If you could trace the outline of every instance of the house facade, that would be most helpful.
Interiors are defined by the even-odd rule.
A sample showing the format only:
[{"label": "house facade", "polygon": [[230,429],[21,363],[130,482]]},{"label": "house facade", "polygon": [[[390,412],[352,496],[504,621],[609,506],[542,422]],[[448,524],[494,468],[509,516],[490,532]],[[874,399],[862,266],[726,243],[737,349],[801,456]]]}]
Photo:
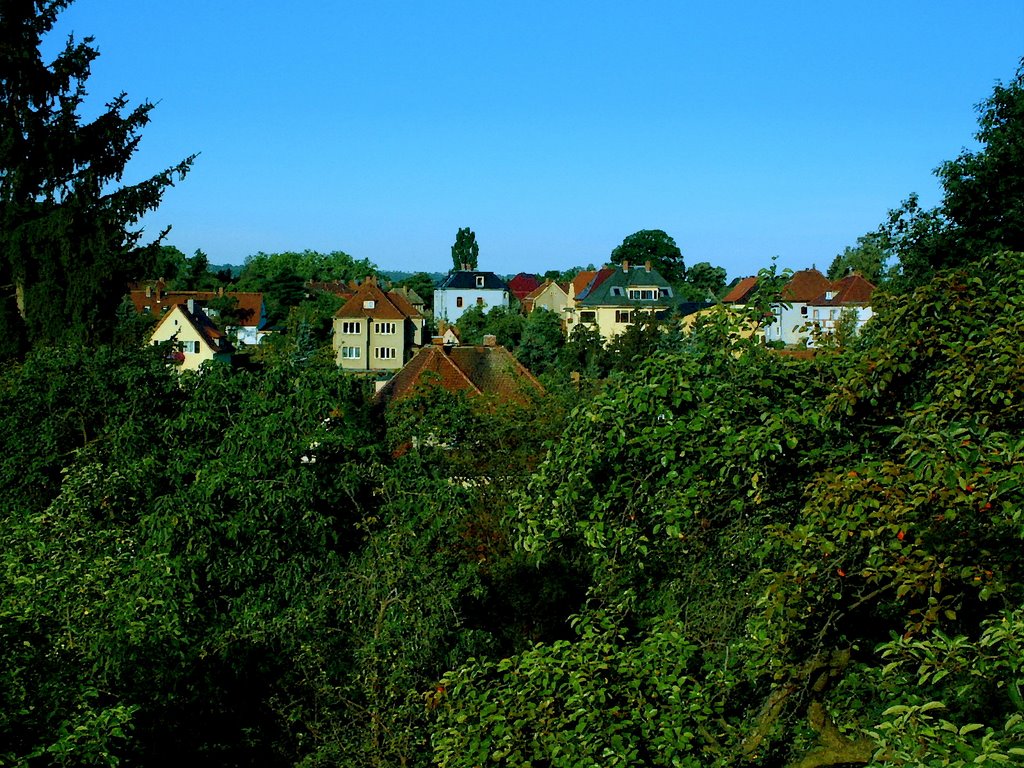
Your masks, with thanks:
[{"label": "house facade", "polygon": [[478,305],[488,309],[497,306],[509,306],[510,289],[495,273],[467,270],[453,271],[434,291],[434,314],[436,318],[445,320],[451,323],[456,323],[463,313],[472,306]]},{"label": "house facade", "polygon": [[204,363],[212,360],[230,362],[233,348],[229,339],[204,312],[195,300],[190,299],[182,303],[169,306],[160,319],[150,336],[150,343],[170,342],[172,346],[168,360],[180,370],[197,370]]},{"label": "house facade", "polygon": [[[854,329],[857,333],[873,315],[870,302],[875,286],[856,272],[836,281],[831,281],[816,268],[796,271],[781,290],[782,302],[773,306],[773,320],[765,328],[765,341],[780,342],[788,346],[814,346],[816,335],[835,333],[844,311],[853,315]],[[756,286],[758,278],[744,278],[723,299],[723,303],[741,305],[746,303]]]},{"label": "house facade", "polygon": [[555,312],[562,318],[568,302],[568,294],[567,287],[548,279],[524,298],[522,302],[522,309],[525,314],[529,314],[535,309],[540,308]]},{"label": "house facade", "polygon": [[662,317],[679,304],[669,283],[648,263],[641,266],[633,266],[624,261],[621,268],[615,269],[596,285],[589,286],[576,300],[576,321],[582,324],[594,326],[607,341],[623,333],[643,312]]},{"label": "house facade", "polygon": [[422,345],[425,320],[401,293],[383,291],[373,278],[367,278],[334,316],[332,341],[337,364],[346,370],[357,371],[396,371],[402,368],[414,351]]}]

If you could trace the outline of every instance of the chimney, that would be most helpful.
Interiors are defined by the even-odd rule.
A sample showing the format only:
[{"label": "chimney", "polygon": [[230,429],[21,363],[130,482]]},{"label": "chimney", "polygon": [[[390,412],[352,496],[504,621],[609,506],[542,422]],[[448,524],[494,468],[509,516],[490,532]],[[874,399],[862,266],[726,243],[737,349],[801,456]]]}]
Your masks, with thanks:
[{"label": "chimney", "polygon": [[431,342],[433,346],[437,346],[444,347],[444,336],[431,336]]},{"label": "chimney", "polygon": [[195,314],[195,303],[193,298],[188,298],[186,303],[189,314]]},{"label": "chimney", "polygon": [[145,294],[146,298],[152,298],[153,289],[152,285],[147,284]]},{"label": "chimney", "polygon": [[224,289],[223,285],[222,285],[218,287],[218,297],[223,297],[224,293]]},{"label": "chimney", "polygon": [[629,271],[629,264],[628,260],[623,260],[622,262],[622,266],[623,272],[628,273]]},{"label": "chimney", "polygon": [[652,264],[650,260],[649,260],[645,262],[645,266],[646,272],[650,273],[652,270]]},{"label": "chimney", "polygon": [[487,334],[483,336],[483,345],[486,347],[497,347],[497,340],[495,335],[491,334]]}]

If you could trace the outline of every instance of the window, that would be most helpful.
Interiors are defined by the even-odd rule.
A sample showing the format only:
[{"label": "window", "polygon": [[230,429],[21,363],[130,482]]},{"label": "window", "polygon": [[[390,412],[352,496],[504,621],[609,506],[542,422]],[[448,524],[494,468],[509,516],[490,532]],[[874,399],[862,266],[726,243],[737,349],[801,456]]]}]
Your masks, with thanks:
[{"label": "window", "polygon": [[361,331],[361,321],[346,321],[342,323],[342,334],[359,334]]},{"label": "window", "polygon": [[485,281],[485,277],[482,275],[476,275],[476,288],[484,288]]},{"label": "window", "polygon": [[629,291],[629,298],[635,300],[655,300],[655,291],[652,289],[639,289],[631,288]]},{"label": "window", "polygon": [[813,319],[818,321],[819,317],[819,310],[815,309],[814,311],[813,309]]},{"label": "window", "polygon": [[808,311],[806,306],[801,306],[800,309],[800,313],[802,316],[806,316]]},{"label": "window", "polygon": [[477,297],[476,302],[477,306],[482,306],[484,305],[484,301],[483,297]]},{"label": "window", "polygon": [[631,321],[630,312],[626,310],[616,310],[615,317],[615,323],[630,323]]},{"label": "window", "polygon": [[456,306],[459,308],[463,307],[463,297],[459,295],[456,299]]},{"label": "window", "polygon": [[358,347],[343,346],[341,349],[341,357],[344,359],[360,359],[361,355],[361,349]]},{"label": "window", "polygon": [[143,313],[146,314],[151,314],[152,310],[152,306],[146,305],[143,308]]},{"label": "window", "polygon": [[596,313],[593,311],[580,311],[580,322],[585,323],[594,323],[596,320]]},{"label": "window", "polygon": [[624,295],[623,288],[620,286],[613,286],[611,289],[611,295],[620,297]]},{"label": "window", "polygon": [[375,358],[378,359],[384,360],[397,359],[396,351],[394,348],[384,347],[375,348]]},{"label": "window", "polygon": [[375,309],[375,300],[371,299],[363,300],[363,309]]},{"label": "window", "polygon": [[378,322],[374,324],[374,332],[377,334],[387,334],[392,335],[397,332],[397,325],[393,322]]},{"label": "window", "polygon": [[183,353],[184,352],[187,353],[197,354],[200,350],[200,346],[198,341],[185,341],[181,343]]},{"label": "window", "polygon": [[672,293],[671,288],[667,287],[663,287],[659,289],[659,294],[660,298],[668,298],[672,297]]}]

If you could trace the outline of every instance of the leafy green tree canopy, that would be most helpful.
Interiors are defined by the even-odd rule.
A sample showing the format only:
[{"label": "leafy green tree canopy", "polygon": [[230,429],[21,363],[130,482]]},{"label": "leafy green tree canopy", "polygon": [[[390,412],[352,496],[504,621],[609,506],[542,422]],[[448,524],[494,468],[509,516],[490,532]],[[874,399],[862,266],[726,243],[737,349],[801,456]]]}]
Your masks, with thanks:
[{"label": "leafy green tree canopy", "polygon": [[458,229],[455,242],[451,250],[454,271],[465,269],[476,270],[478,266],[479,247],[474,233],[469,227]]},{"label": "leafy green tree canopy", "polygon": [[844,251],[836,256],[829,267],[827,275],[830,280],[838,280],[852,271],[858,273],[868,281],[877,286],[881,284],[886,275],[886,263],[890,255],[883,238],[876,232],[871,232],[859,237],[855,246],[847,246]]},{"label": "leafy green tree canopy", "polygon": [[1000,249],[1024,251],[1024,64],[1023,60],[1010,84],[997,84],[991,96],[978,105],[979,129],[975,136],[982,147],[977,151],[963,150],[956,159],[943,163],[936,171],[945,192],[940,206],[930,209],[923,209],[914,193],[896,209],[890,211],[888,219],[880,228],[881,241],[898,256],[900,267],[899,283],[909,288],[924,283],[936,270],[979,259]]},{"label": "leafy green tree canopy", "polygon": [[68,333],[90,342],[112,338],[118,306],[129,280],[149,274],[156,249],[141,247],[142,230],[132,229],[146,212],[156,209],[166,188],[190,169],[195,155],[132,186],[117,186],[140,140],[139,131],[148,123],[153,104],[146,102],[128,111],[128,97],[122,92],[111,99],[99,116],[87,123],[81,117],[91,65],[98,55],[91,36],[77,42],[72,36],[51,64],[44,62],[39,47],[71,0],[1,0],[0,7],[4,38],[0,50],[0,286],[12,286],[18,311],[31,342],[53,342]]},{"label": "leafy green tree canopy", "polygon": [[661,230],[641,230],[625,238],[622,243],[611,252],[610,261],[616,264],[628,263],[641,266],[648,261],[652,262],[652,267],[671,284],[676,285],[685,278],[685,266],[682,253],[671,236]]}]

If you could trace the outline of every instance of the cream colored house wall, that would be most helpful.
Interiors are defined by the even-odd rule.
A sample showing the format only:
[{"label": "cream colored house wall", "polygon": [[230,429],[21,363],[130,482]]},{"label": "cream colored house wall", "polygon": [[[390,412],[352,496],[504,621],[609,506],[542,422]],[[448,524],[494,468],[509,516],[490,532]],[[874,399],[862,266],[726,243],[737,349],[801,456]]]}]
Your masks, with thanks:
[{"label": "cream colored house wall", "polygon": [[184,362],[177,366],[180,370],[197,370],[203,363],[214,358],[214,351],[194,327],[191,322],[184,317],[179,307],[175,306],[154,331],[151,340],[153,344],[174,340],[183,346],[187,345],[191,347],[198,341],[199,352],[184,351]]},{"label": "cream colored house wall", "polygon": [[[375,320],[363,317],[358,319],[352,318],[335,318],[333,322],[333,335],[332,342],[335,353],[336,363],[345,370],[363,371],[374,370],[399,370],[405,363],[404,355],[406,336],[406,320]],[[377,332],[377,327],[387,322],[394,326],[395,333]],[[345,323],[350,324],[359,323],[358,332],[352,333],[344,333]],[[359,357],[344,357],[343,348],[358,349]]]},{"label": "cream colored house wall", "polygon": [[541,292],[534,302],[534,308],[543,308],[561,314],[566,308],[568,304],[568,298],[565,292],[555,283],[551,283]]}]

